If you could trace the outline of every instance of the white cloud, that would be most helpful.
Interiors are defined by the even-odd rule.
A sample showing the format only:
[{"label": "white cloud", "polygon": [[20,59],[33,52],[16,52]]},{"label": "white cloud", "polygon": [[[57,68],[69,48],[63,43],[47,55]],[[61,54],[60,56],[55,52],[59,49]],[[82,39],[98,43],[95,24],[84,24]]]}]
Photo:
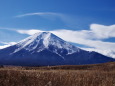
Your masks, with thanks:
[{"label": "white cloud", "polygon": [[0,50],[1,49],[11,46],[9,45],[2,45],[4,46],[0,46]]},{"label": "white cloud", "polygon": [[4,45],[0,46],[0,50],[1,49],[8,47],[12,45],[15,45],[17,43],[15,42],[0,42],[0,43]]},{"label": "white cloud", "polygon": [[81,48],[88,51],[95,51],[104,55],[115,58],[115,50],[107,49],[109,50],[101,49],[89,48]]},{"label": "white cloud", "polygon": [[15,42],[0,42],[0,43],[8,45],[9,43],[9,45],[13,45],[17,43]]},{"label": "white cloud", "polygon": [[32,35],[38,32],[44,32],[42,30],[32,29],[30,30],[15,30],[19,33],[24,34]]},{"label": "white cloud", "polygon": [[108,26],[96,24],[91,24],[90,27],[91,30],[94,34],[96,38],[103,39],[113,37],[115,37],[115,25]]},{"label": "white cloud", "polygon": [[[105,42],[100,39],[104,39],[112,37],[115,37],[115,25],[107,26],[96,24],[91,24],[90,26],[90,30],[83,30],[79,31],[67,30],[63,29],[59,30],[48,31],[53,33],[65,40],[71,42],[84,45],[90,47],[92,47],[92,50],[97,51],[105,55],[106,53],[106,55],[108,54],[114,57],[113,55],[114,53],[113,52],[115,49],[115,43],[113,42]],[[37,32],[45,32],[41,30],[32,29],[30,30],[18,30],[16,31],[22,34],[25,34],[32,35],[36,33]],[[110,54],[111,51],[113,54]]]}]

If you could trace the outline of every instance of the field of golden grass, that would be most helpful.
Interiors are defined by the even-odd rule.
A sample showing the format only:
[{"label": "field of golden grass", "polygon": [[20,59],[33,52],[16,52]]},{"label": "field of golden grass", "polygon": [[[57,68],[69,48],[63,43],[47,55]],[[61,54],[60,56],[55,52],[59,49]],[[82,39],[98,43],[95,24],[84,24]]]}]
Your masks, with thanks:
[{"label": "field of golden grass", "polygon": [[68,66],[70,65],[63,66],[39,67],[31,67],[7,66],[1,66],[0,69],[0,86],[115,86],[115,62],[112,62],[108,63],[100,64],[90,65],[86,65],[72,66]]}]

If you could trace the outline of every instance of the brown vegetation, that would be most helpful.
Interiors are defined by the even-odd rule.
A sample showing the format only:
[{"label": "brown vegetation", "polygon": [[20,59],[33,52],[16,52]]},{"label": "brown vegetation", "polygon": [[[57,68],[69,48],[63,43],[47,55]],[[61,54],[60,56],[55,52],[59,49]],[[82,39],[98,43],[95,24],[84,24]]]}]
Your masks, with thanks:
[{"label": "brown vegetation", "polygon": [[21,67],[5,66],[1,66],[0,71],[0,86],[115,86],[115,62],[111,62],[111,63],[98,64],[94,65],[89,65],[71,66],[60,66],[42,67]]}]

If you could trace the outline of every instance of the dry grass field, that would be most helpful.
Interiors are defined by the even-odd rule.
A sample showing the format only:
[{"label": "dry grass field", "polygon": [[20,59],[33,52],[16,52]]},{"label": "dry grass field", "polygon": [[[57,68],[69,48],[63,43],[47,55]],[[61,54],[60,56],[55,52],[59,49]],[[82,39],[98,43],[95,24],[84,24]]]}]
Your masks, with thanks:
[{"label": "dry grass field", "polygon": [[7,66],[1,66],[0,69],[0,86],[115,86],[115,62],[109,62],[111,63],[98,64],[92,65],[88,65],[70,66],[63,66],[39,67],[31,67]]}]

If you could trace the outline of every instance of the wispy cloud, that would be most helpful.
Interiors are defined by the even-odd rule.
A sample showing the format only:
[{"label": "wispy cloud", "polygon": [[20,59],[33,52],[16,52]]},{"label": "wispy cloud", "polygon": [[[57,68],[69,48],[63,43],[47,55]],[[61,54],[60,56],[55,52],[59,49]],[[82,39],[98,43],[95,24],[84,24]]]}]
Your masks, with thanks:
[{"label": "wispy cloud", "polygon": [[64,22],[64,24],[68,27],[74,28],[78,28],[81,29],[84,23],[84,26],[86,22],[83,21],[91,22],[88,20],[93,20],[90,18],[91,19],[87,18],[84,18],[80,16],[73,15],[60,13],[50,12],[36,12],[34,13],[28,13],[15,16],[15,18],[20,18],[32,16],[37,16],[45,18],[50,20],[54,20],[58,18],[59,19],[63,22]]},{"label": "wispy cloud", "polygon": [[[108,38],[115,37],[115,25],[108,26],[96,24],[92,24],[91,23],[90,28],[89,30],[83,30],[77,31],[61,29],[62,30],[58,30],[48,31],[53,33],[65,40],[71,42],[84,45],[89,47],[93,47],[91,49],[87,48],[84,49],[91,50],[97,51],[106,55],[107,54],[109,53],[104,53],[110,51],[114,52],[113,51],[115,52],[115,43],[113,42],[106,42],[102,41],[102,39],[106,39]],[[25,34],[32,35],[36,33],[37,32],[45,32],[42,30],[33,29],[29,30],[18,30],[16,31],[22,34]]]},{"label": "wispy cloud", "polygon": [[82,46],[82,49],[89,51],[95,51],[104,55],[115,58],[115,50],[109,49],[102,49],[90,48],[83,48]]},{"label": "wispy cloud", "polygon": [[0,44],[4,44],[1,46],[0,45],[0,49],[2,49],[10,46],[16,44],[16,42],[0,42]]},{"label": "wispy cloud", "polygon": [[49,12],[39,12],[35,13],[28,13],[20,15],[15,16],[15,17],[19,17],[32,16],[36,15],[41,16],[47,15],[56,16],[60,16],[60,17],[64,14],[59,13]]}]

